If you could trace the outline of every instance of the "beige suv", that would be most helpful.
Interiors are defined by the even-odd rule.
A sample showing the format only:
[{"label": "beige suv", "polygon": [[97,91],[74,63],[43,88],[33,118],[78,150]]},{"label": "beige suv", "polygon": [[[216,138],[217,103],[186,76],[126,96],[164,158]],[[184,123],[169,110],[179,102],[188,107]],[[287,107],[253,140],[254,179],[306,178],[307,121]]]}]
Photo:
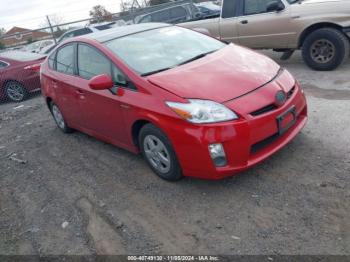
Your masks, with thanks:
[{"label": "beige suv", "polygon": [[296,49],[301,49],[305,63],[312,68],[318,70],[332,70],[338,67],[349,57],[350,19],[350,0],[223,0],[222,9],[220,17],[183,23],[182,26],[200,31],[206,30],[211,35],[224,41],[237,43],[251,48],[262,49],[273,49],[276,51],[285,52],[281,59],[288,59]]}]

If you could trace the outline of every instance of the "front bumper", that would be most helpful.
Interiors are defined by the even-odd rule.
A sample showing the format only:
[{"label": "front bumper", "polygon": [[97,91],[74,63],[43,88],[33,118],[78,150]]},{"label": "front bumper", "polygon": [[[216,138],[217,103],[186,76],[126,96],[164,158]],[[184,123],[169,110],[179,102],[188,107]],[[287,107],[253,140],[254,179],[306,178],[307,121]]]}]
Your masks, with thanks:
[{"label": "front bumper", "polygon": [[[284,105],[272,111],[257,117],[252,117],[246,116],[236,121],[206,125],[181,124],[169,123],[167,130],[165,130],[173,144],[181,166],[185,176],[189,176],[208,179],[219,179],[236,174],[255,165],[264,160],[282,148],[296,136],[306,124],[307,120],[307,108],[305,96],[298,85],[296,90]],[[296,107],[296,122],[283,134],[279,136],[276,118],[292,107]],[[223,167],[215,167],[208,151],[208,144],[221,143],[224,147],[227,159],[227,165]],[[244,105],[247,101],[242,99],[231,103]]]}]

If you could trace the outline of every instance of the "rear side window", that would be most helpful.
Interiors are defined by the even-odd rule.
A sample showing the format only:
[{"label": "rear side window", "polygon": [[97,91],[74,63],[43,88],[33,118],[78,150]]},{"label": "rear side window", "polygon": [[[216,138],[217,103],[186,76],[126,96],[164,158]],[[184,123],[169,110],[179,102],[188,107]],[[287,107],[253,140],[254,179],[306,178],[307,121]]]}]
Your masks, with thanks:
[{"label": "rear side window", "polygon": [[222,12],[222,18],[230,18],[235,17],[236,13],[236,10],[237,0],[232,0],[228,1],[224,1],[223,3]]},{"label": "rear side window", "polygon": [[49,67],[50,69],[54,69],[55,59],[56,52],[55,54],[55,52],[49,56],[48,61]]},{"label": "rear side window", "polygon": [[151,15],[152,17],[152,22],[163,22],[169,20],[170,15],[170,11],[168,10],[162,10],[164,11],[160,11]]},{"label": "rear side window", "polygon": [[92,30],[88,28],[82,28],[84,29],[80,29],[73,32],[73,35],[74,37],[84,35],[91,33],[92,33]]},{"label": "rear side window", "polygon": [[67,45],[57,51],[56,64],[56,70],[59,72],[72,75],[74,74],[74,46],[72,45]]},{"label": "rear side window", "polygon": [[86,45],[80,44],[78,46],[78,73],[81,77],[86,79],[90,79],[95,76],[103,74],[106,74],[111,75],[111,64],[110,60],[105,57],[105,56],[95,49]]},{"label": "rear side window", "polygon": [[245,0],[244,3],[244,14],[247,15],[258,14],[267,12],[267,7],[271,2],[271,0]]},{"label": "rear side window", "polygon": [[171,18],[181,18],[186,17],[187,14],[185,9],[182,7],[175,7],[170,10],[170,14]]},{"label": "rear side window", "polygon": [[96,29],[101,30],[106,30],[112,28],[112,25],[114,24],[107,24],[105,25],[95,26]]},{"label": "rear side window", "polygon": [[151,15],[147,15],[143,17],[140,21],[140,23],[144,23],[151,22],[152,18]]}]

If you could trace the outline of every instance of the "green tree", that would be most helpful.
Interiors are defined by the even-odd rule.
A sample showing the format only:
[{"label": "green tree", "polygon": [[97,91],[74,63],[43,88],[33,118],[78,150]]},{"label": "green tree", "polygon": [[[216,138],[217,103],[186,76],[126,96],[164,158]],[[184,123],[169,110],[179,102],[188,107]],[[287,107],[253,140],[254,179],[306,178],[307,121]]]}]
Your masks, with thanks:
[{"label": "green tree", "polygon": [[0,41],[0,50],[5,49],[5,45]]}]

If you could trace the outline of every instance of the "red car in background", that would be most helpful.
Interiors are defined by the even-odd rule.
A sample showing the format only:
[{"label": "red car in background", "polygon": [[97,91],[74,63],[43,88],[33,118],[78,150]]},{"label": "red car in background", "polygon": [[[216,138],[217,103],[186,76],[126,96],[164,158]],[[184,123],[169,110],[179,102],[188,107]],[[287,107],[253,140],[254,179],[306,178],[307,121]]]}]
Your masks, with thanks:
[{"label": "red car in background", "polygon": [[292,75],[269,58],[248,49],[232,44],[228,45],[209,36],[180,27],[154,23],[125,26],[72,39],[58,46],[42,65],[41,75],[42,91],[48,106],[59,128],[66,133],[76,129],[100,139],[136,153],[141,152],[152,170],[160,177],[169,180],[176,180],[184,176],[190,176],[211,179],[217,179],[232,175],[262,161],[283,147],[297,135],[307,122],[307,107],[304,92]]},{"label": "red car in background", "polygon": [[19,51],[7,51],[0,54],[0,101],[8,100],[15,102],[19,102],[25,99],[29,93],[34,92],[40,90],[40,65],[44,60],[46,56],[27,52]]}]

